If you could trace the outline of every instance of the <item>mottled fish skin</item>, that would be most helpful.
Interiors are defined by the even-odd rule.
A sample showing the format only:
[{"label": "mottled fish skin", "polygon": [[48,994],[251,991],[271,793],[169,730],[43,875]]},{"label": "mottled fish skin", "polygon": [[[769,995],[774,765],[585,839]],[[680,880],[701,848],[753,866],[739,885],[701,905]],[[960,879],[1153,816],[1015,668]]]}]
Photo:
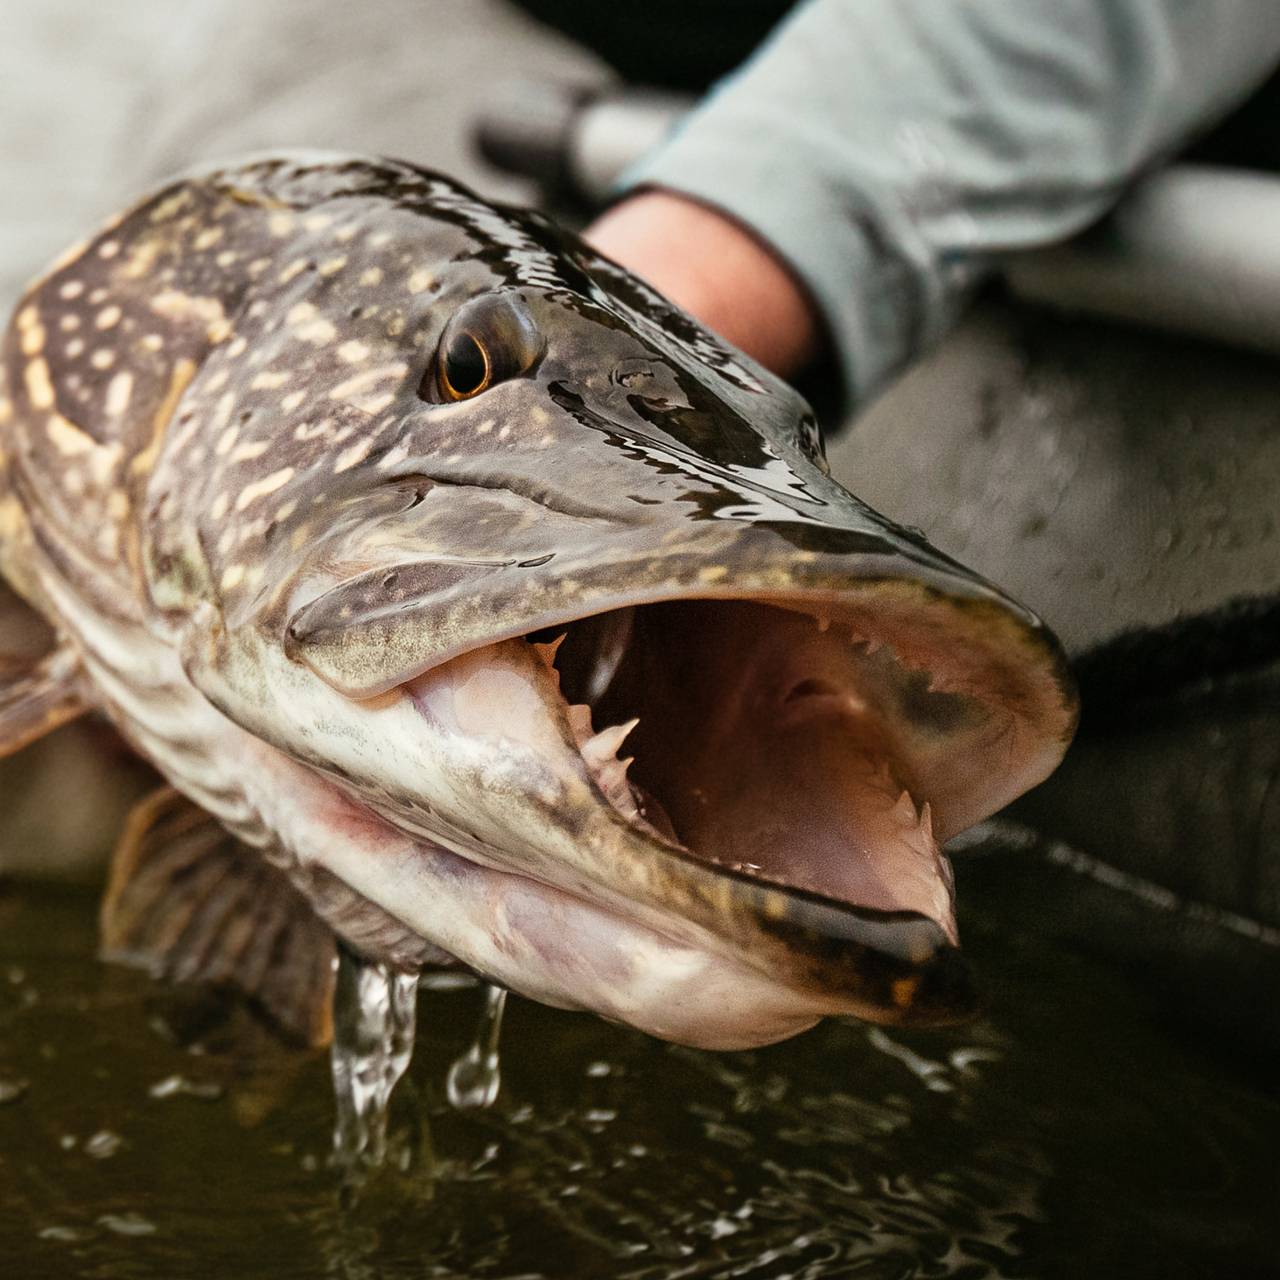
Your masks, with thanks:
[{"label": "mottled fish skin", "polygon": [[[1002,696],[1048,730],[1031,773],[1049,771],[1070,736],[1075,711],[1055,644],[1034,618],[915,535],[878,516],[828,478],[814,419],[794,392],[714,339],[653,292],[538,215],[491,207],[448,180],[395,161],[305,154],[257,159],[177,181],[121,216],[54,266],[21,300],[4,341],[0,388],[0,571],[55,625],[83,664],[86,695],[185,793],[283,865],[297,864],[305,840],[245,774],[275,767],[270,749],[343,781],[345,767],[323,741],[322,719],[284,723],[316,675],[348,698],[373,699],[454,655],[602,609],[683,595],[838,598],[859,582],[858,608],[926,612],[926,626],[955,630],[957,652],[1005,646]],[[491,308],[545,338],[527,373],[454,405],[430,394],[434,356],[447,323],[467,304]],[[413,947],[401,937],[395,956],[411,963]]]}]

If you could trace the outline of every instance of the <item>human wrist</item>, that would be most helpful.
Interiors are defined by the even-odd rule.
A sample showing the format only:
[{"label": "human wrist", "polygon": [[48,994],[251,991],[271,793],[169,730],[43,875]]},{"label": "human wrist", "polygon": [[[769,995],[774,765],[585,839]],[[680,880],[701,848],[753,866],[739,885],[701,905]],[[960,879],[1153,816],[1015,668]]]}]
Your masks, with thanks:
[{"label": "human wrist", "polygon": [[800,282],[778,256],[747,228],[718,210],[673,191],[653,187],[632,194],[599,217],[586,231],[585,238],[602,252],[636,273],[711,329],[784,378],[793,376],[814,360],[822,344],[822,327],[817,309]]}]

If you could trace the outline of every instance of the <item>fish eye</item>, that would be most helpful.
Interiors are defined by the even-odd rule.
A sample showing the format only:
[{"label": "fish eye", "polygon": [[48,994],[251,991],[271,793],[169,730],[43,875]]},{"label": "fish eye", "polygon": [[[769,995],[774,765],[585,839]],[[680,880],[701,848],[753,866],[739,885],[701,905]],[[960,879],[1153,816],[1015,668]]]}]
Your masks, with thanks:
[{"label": "fish eye", "polygon": [[499,291],[472,298],[453,315],[441,336],[434,359],[419,388],[419,396],[431,403],[453,403],[473,398],[494,385],[528,372],[543,354],[544,341],[523,298],[515,291]]},{"label": "fish eye", "polygon": [[457,333],[442,351],[439,368],[441,389],[446,399],[456,401],[470,398],[487,388],[491,381],[492,363],[489,354],[481,342],[471,333]]}]

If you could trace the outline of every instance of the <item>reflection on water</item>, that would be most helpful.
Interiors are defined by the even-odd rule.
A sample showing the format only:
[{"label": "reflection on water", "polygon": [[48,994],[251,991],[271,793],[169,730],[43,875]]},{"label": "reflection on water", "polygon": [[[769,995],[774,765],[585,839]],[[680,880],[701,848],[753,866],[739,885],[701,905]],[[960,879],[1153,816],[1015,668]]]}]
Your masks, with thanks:
[{"label": "reflection on water", "polygon": [[472,1045],[484,1060],[493,1002],[476,1041],[483,989],[426,990],[419,1001],[416,1057],[392,1100],[388,1162],[349,1204],[329,1163],[333,1091],[324,1057],[279,1050],[246,1023],[164,996],[138,975],[104,970],[93,961],[93,901],[8,890],[0,898],[0,1250],[4,1275],[110,1277],[537,1277],[813,1277],[1248,1276],[1272,1274],[1279,1247],[1273,1184],[1280,1109],[1152,1025],[1111,978],[1074,961],[969,931],[992,995],[988,1019],[963,1031],[913,1035],[837,1023],[773,1049],[720,1056],[668,1047],[585,1016],[556,1013],[515,999],[506,1013],[502,1091],[490,1110],[455,1110],[445,1095],[450,1066]]}]

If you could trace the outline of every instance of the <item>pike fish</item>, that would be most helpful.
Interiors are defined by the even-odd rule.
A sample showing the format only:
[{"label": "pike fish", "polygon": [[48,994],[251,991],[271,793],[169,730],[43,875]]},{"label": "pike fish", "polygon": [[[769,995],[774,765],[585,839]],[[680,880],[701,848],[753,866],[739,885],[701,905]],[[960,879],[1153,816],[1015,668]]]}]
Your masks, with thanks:
[{"label": "pike fish", "polygon": [[304,1040],[327,1036],[334,947],[405,972],[450,962],[539,1001],[595,1013],[673,1041],[719,1049],[768,1044],[839,1013],[895,1025],[948,1023],[974,1011],[974,987],[958,948],[950,869],[940,844],[1044,779],[1062,757],[1075,723],[1075,697],[1056,641],[1030,612],[831,480],[813,415],[796,392],[726,346],[642,283],[539,215],[491,205],[442,177],[390,160],[305,153],[252,159],[171,182],[66,255],[21,298],[4,338],[0,386],[0,573],[53,631],[49,648],[0,667],[0,749],[12,751],[86,709],[101,712],[172,785],[134,812],[117,850],[103,912],[105,953],[173,977],[233,983]]}]

